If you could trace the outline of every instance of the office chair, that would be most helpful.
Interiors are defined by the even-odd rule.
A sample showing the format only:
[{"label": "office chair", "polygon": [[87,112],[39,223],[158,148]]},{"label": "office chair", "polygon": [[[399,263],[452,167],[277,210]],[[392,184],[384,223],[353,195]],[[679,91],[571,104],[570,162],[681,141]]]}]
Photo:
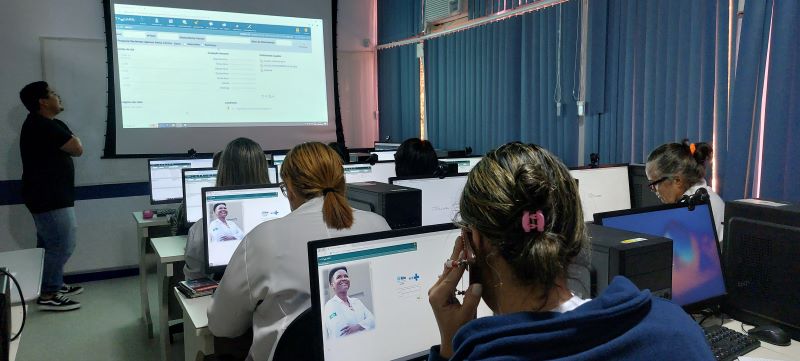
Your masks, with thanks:
[{"label": "office chair", "polygon": [[273,361],[301,360],[313,360],[317,359],[312,345],[316,345],[320,336],[314,331],[313,322],[313,317],[310,307],[301,313],[296,319],[291,322],[279,340],[273,357]]}]

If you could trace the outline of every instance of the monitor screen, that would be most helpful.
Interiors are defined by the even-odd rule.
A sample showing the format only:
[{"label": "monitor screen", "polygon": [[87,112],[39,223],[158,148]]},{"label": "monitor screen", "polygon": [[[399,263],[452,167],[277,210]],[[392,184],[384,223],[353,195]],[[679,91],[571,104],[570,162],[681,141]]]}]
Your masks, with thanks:
[{"label": "monitor screen", "polygon": [[438,160],[441,162],[454,163],[458,163],[458,173],[468,173],[483,157],[468,157],[466,158],[443,158]]},{"label": "monitor screen", "polygon": [[284,160],[286,156],[285,154],[273,154],[272,157],[272,161],[274,165],[281,165]]},{"label": "monitor screen", "polygon": [[662,206],[626,211],[600,214],[594,220],[604,226],[636,232],[666,237],[673,240],[672,300],[678,305],[687,306],[709,300],[727,294],[720,262],[720,254],[715,226],[710,208],[707,204],[700,204],[690,211],[687,206]]},{"label": "monitor screen", "polygon": [[467,174],[460,174],[456,176],[441,178],[435,177],[411,179],[400,179],[396,178],[389,181],[393,184],[422,190],[422,226],[437,224],[452,223],[459,210],[459,204],[461,195],[467,179]]},{"label": "monitor screen", "polygon": [[373,154],[378,156],[378,161],[394,161],[395,159],[394,155],[395,157],[396,150],[389,150],[385,151],[374,151],[369,154]]},{"label": "monitor screen", "polygon": [[631,208],[630,192],[628,170],[628,165],[618,166],[583,169],[574,169],[570,170],[570,174],[579,182],[578,188],[583,208],[584,216],[584,220],[588,222],[593,220],[593,214],[598,213],[629,209]]},{"label": "monitor screen", "polygon": [[[428,300],[427,292],[442,272],[442,262],[450,256],[456,237],[461,233],[450,224],[330,239],[308,243],[312,306],[317,331],[320,336],[323,360],[405,360],[427,354],[431,346],[440,343],[439,331]],[[344,288],[353,310],[346,307],[329,282],[332,271],[345,266],[348,280],[338,279],[339,269],[333,273],[335,286],[340,291]],[[350,320],[366,326],[364,331],[344,335],[342,330]],[[479,317],[493,314],[482,301],[477,313]],[[457,289],[467,289],[468,283],[466,275]]]},{"label": "monitor screen", "polygon": [[212,187],[216,186],[217,170],[212,168],[186,168],[182,170],[183,174],[183,190],[187,222],[193,223],[202,218],[203,213],[201,188]]},{"label": "monitor screen", "polygon": [[206,246],[207,272],[210,273],[222,271],[228,263],[234,251],[248,232],[263,222],[283,217],[291,212],[288,199],[283,194],[278,186],[273,184],[260,186],[239,186],[206,188],[202,189],[205,242]]},{"label": "monitor screen", "polygon": [[279,183],[277,172],[277,167],[273,166],[267,168],[268,174],[268,178],[270,183]]},{"label": "monitor screen", "polygon": [[344,164],[344,170],[346,183],[351,183],[368,182],[370,181],[388,183],[390,178],[395,176],[395,162],[380,162],[373,165],[367,164]]},{"label": "monitor screen", "polygon": [[183,199],[182,184],[182,174],[181,170],[185,168],[211,168],[214,161],[210,158],[203,158],[201,159],[152,159],[148,160],[149,166],[150,192],[151,196],[151,204],[179,203]]}]

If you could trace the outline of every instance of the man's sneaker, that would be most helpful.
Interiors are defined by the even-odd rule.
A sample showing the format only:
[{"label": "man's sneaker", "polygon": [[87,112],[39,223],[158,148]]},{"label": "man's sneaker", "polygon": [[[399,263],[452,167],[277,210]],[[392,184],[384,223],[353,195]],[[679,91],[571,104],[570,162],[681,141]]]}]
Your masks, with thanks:
[{"label": "man's sneaker", "polygon": [[77,295],[83,292],[83,287],[75,285],[68,285],[64,284],[57,292],[59,293],[66,296],[72,296]]},{"label": "man's sneaker", "polygon": [[49,299],[44,299],[40,296],[37,301],[40,310],[57,311],[65,311],[77,309],[81,306],[79,302],[73,301],[66,297],[61,294],[56,293],[54,297]]}]

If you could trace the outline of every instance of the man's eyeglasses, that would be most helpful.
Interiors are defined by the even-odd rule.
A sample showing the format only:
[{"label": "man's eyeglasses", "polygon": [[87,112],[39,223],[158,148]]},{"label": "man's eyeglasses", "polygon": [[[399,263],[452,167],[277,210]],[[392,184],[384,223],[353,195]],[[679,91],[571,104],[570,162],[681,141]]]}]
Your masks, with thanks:
[{"label": "man's eyeglasses", "polygon": [[649,183],[648,185],[651,191],[653,192],[657,192],[656,186],[660,183],[670,178],[671,177],[665,176]]},{"label": "man's eyeglasses", "polygon": [[288,197],[287,191],[287,187],[285,183],[284,182],[280,182],[279,185],[279,187],[284,196]]}]

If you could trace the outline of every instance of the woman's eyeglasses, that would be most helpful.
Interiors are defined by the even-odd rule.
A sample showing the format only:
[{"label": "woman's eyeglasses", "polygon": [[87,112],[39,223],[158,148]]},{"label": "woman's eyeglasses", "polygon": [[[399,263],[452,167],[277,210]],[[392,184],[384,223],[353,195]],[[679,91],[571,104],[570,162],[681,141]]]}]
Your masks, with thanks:
[{"label": "woman's eyeglasses", "polygon": [[648,185],[651,191],[653,192],[657,192],[656,186],[660,183],[670,178],[671,177],[665,176],[649,183]]},{"label": "woman's eyeglasses", "polygon": [[285,197],[288,197],[287,191],[287,187],[285,183],[284,182],[280,182],[279,185],[279,187],[282,193]]}]

